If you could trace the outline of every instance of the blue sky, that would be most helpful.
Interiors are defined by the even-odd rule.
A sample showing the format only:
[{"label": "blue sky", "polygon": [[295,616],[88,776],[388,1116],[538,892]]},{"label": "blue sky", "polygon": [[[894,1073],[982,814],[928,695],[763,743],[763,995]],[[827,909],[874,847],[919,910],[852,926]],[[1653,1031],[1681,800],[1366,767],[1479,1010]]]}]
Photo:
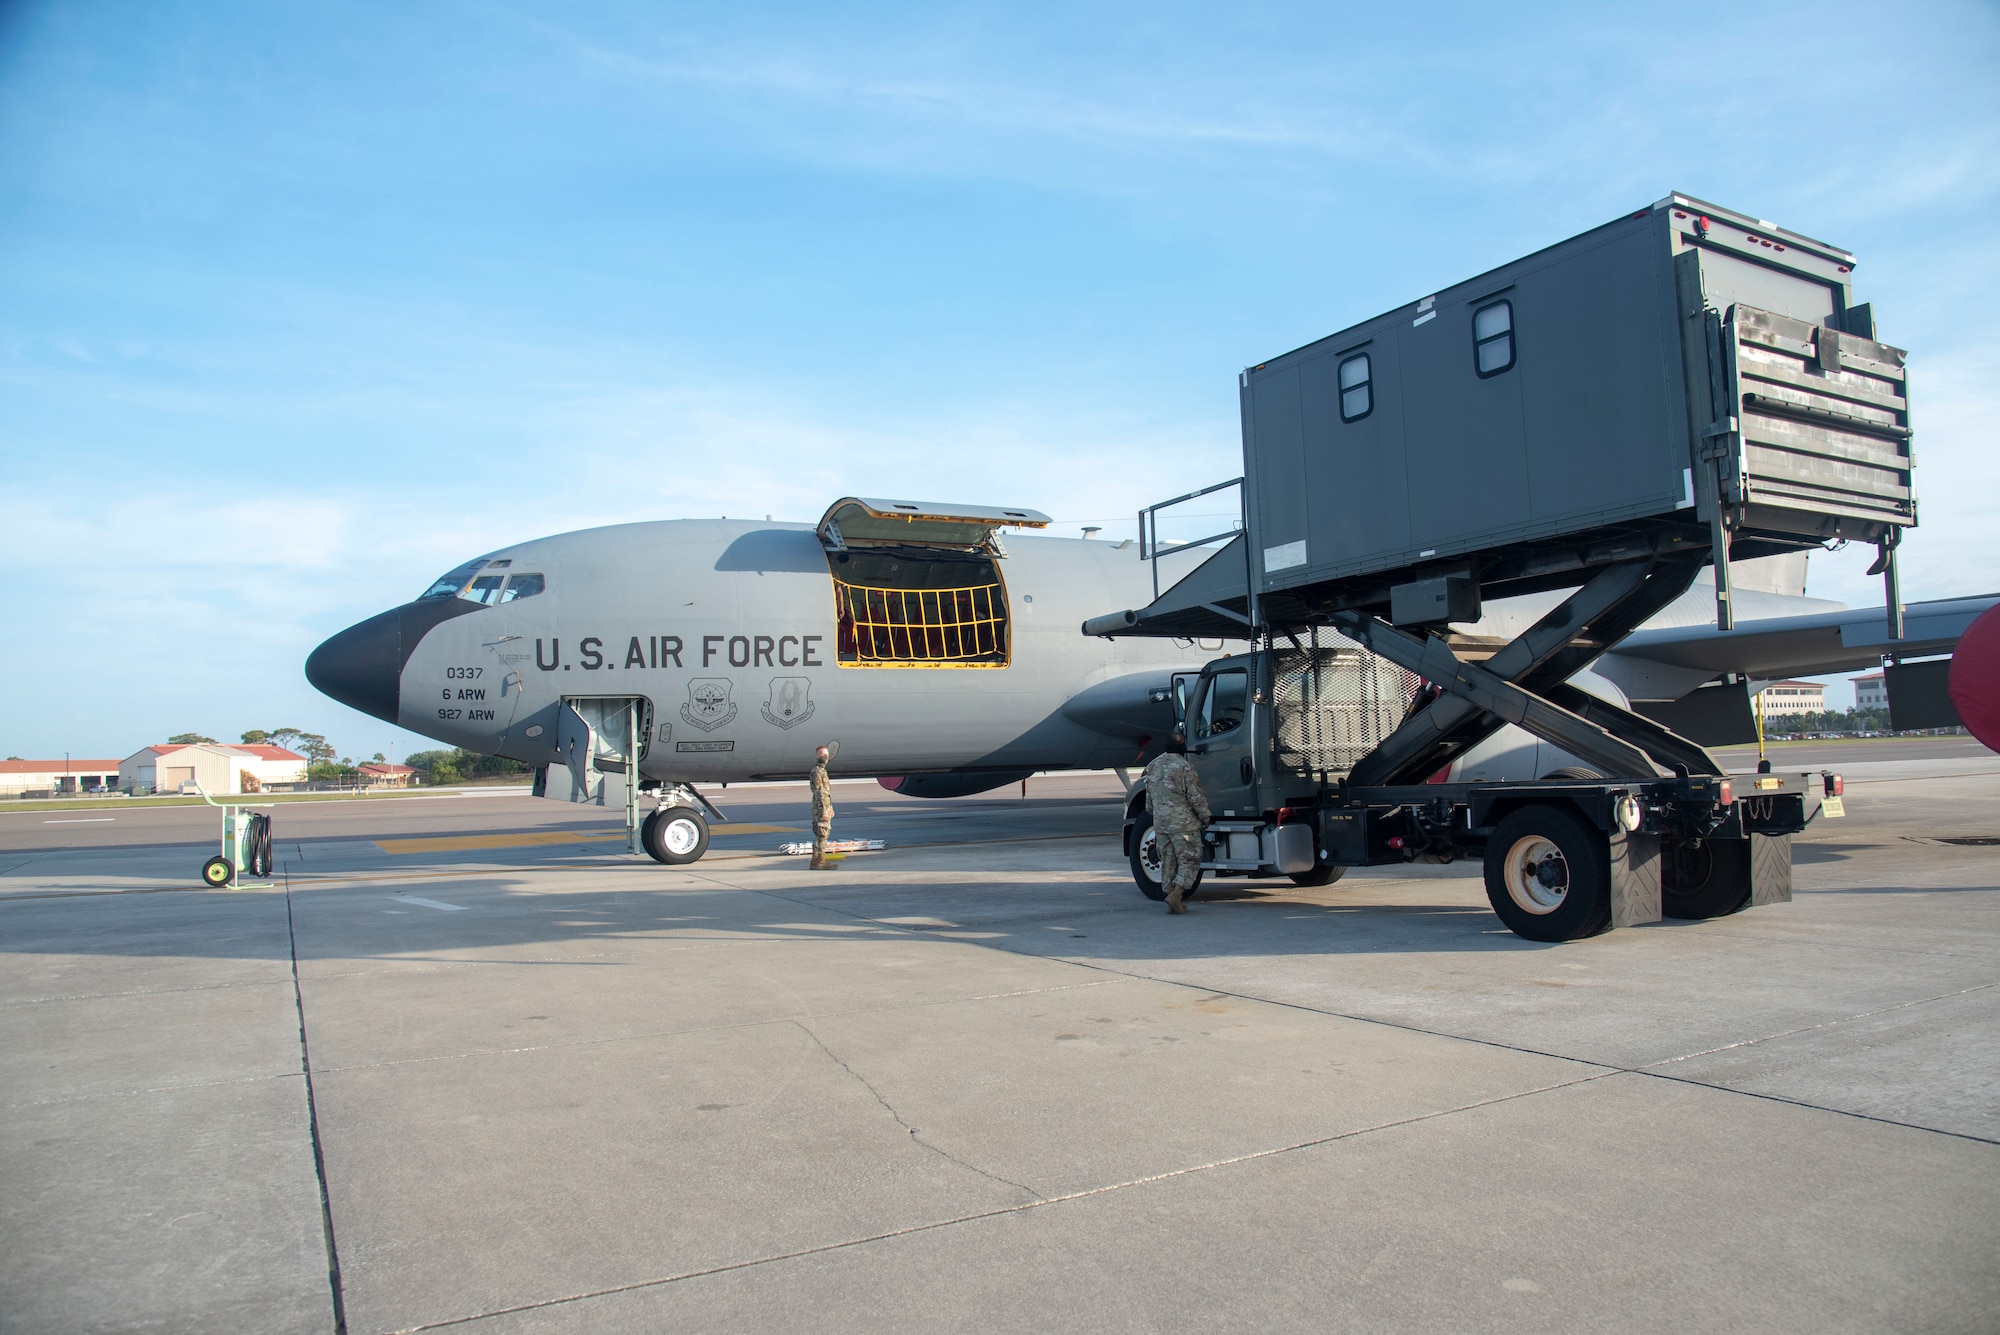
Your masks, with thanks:
[{"label": "blue sky", "polygon": [[[1141,503],[1239,472],[1234,376],[1241,367],[1682,189],[1851,248],[1888,340],[1911,349],[1923,524],[1904,550],[1911,598],[2000,590],[2000,388],[2000,15],[1983,4],[1259,6],[816,6],[48,4],[0,6],[0,520],[12,585],[0,754],[124,754],[174,731],[301,725],[357,756],[421,744],[312,693],[299,666],[319,638],[413,594],[466,556],[541,533],[633,519],[738,513],[810,521],[838,494],[891,493],[1027,505],[1117,533]],[[1814,558],[1812,591],[1859,605],[1881,599],[1862,552]]]}]

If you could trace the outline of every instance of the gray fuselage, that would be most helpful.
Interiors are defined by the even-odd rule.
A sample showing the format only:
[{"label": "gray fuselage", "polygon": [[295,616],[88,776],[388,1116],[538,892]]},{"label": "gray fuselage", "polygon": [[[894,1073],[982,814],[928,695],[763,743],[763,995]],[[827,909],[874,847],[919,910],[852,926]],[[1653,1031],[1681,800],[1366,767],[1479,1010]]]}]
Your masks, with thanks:
[{"label": "gray fuselage", "polygon": [[459,595],[420,600],[334,636],[308,662],[308,676],[326,693],[440,742],[538,765],[558,762],[556,717],[564,700],[641,698],[650,721],[641,774],[671,783],[722,782],[803,775],[818,745],[837,742],[835,770],[852,775],[1097,768],[1142,764],[1166,743],[1172,705],[1146,698],[1221,650],[1221,643],[1092,640],[1077,630],[1088,615],[1150,595],[1151,575],[1133,545],[1009,534],[997,566],[1005,591],[1010,652],[1005,666],[861,666],[836,663],[837,607],[830,556],[811,526],[720,520],[680,520],[613,526],[532,540],[495,551],[478,564],[495,579],[540,575],[540,593],[482,605]]}]

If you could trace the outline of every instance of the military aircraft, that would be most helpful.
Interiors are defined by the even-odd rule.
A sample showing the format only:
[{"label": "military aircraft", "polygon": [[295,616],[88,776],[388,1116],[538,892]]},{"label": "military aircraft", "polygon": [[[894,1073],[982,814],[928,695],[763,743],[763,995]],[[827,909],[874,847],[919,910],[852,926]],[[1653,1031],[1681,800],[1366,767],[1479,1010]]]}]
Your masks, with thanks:
[{"label": "military aircraft", "polygon": [[819,744],[836,748],[835,773],[879,777],[908,795],[946,798],[988,790],[1045,770],[1141,766],[1164,746],[1175,719],[1166,693],[1176,673],[1191,674],[1222,645],[1107,643],[1079,635],[1080,621],[1107,603],[1136,598],[1151,578],[1129,544],[1036,536],[1051,520],[1034,511],[843,498],[815,525],[715,520],[662,521],[584,530],[509,546],[446,573],[415,600],[334,635],[307,659],[307,679],[331,698],[439,741],[537,766],[544,795],[615,805],[624,800],[626,763],[635,751],[640,782],[664,800],[645,828],[644,847],[663,862],[694,861],[708,845],[699,784],[803,777]]},{"label": "military aircraft", "polygon": [[[835,502],[816,525],[725,520],[656,521],[583,530],[507,546],[447,572],[414,600],[333,635],[307,658],[307,679],[330,698],[441,742],[535,766],[539,795],[632,808],[642,788],[658,798],[641,831],[643,848],[660,862],[691,863],[706,851],[712,806],[695,785],[803,777],[819,744],[831,747],[835,774],[874,777],[907,796],[974,795],[1043,771],[1141,767],[1168,743],[1189,684],[1224,642],[1084,636],[1080,623],[1107,607],[1140,606],[1165,587],[1193,586],[1212,552],[1168,552],[1156,577],[1133,543],[1045,536],[1049,517],[1033,510],[848,497]],[[1699,699],[1705,683],[1733,674],[1755,679],[1869,666],[1881,660],[1883,614],[1804,597],[1804,558],[1793,556],[1738,567],[1738,629],[1716,633],[1711,592],[1698,585],[1579,681],[1619,701]],[[1475,778],[1540,777],[1564,766],[1564,755],[1509,728],[1457,763]],[[1903,654],[1945,653],[1990,599],[1911,605]],[[1543,609],[1524,599],[1492,604],[1475,630],[1498,635]]]}]

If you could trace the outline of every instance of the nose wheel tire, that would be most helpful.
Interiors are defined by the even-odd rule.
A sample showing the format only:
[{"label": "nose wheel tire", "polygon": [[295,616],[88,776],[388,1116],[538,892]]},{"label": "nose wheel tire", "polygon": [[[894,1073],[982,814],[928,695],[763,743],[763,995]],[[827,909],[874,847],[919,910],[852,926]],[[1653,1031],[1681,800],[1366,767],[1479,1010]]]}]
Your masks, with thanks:
[{"label": "nose wheel tire", "polygon": [[219,887],[229,884],[234,876],[234,868],[228,859],[218,855],[207,860],[201,870],[201,877],[208,886]]},{"label": "nose wheel tire", "polygon": [[1483,876],[1490,905],[1508,928],[1526,940],[1560,942],[1597,935],[1610,925],[1609,854],[1606,837],[1568,809],[1538,804],[1515,811],[1502,820],[1487,843]]},{"label": "nose wheel tire", "polygon": [[647,853],[658,862],[670,865],[682,865],[698,861],[708,849],[710,836],[708,824],[700,812],[691,807],[674,806],[659,809],[647,817],[641,826],[641,842]]}]

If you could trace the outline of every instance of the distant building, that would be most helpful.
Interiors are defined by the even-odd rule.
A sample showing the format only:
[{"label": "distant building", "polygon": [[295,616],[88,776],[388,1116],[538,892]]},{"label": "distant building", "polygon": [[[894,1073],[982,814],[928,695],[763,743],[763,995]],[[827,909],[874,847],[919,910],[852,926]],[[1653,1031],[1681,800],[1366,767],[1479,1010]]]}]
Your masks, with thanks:
[{"label": "distant building", "polygon": [[1857,709],[1888,709],[1888,698],[1884,673],[1877,672],[1853,679]]},{"label": "distant building", "polygon": [[117,786],[137,792],[173,793],[198,787],[213,796],[252,793],[304,783],[307,766],[306,758],[277,746],[208,744],[186,745],[165,744],[147,747],[118,763]]},{"label": "distant building", "polygon": [[1771,683],[1759,693],[1765,717],[1770,717],[1824,712],[1824,687],[1822,683],[1807,681],[1786,680]]},{"label": "distant building", "polygon": [[234,744],[227,749],[248,754],[253,760],[244,766],[244,772],[255,775],[263,789],[299,785],[305,782],[309,763],[306,757],[279,746],[263,744]]},{"label": "distant building", "polygon": [[120,762],[114,759],[57,759],[15,760],[0,761],[0,797],[18,797],[28,793],[56,795],[76,794],[117,788]]},{"label": "distant building", "polygon": [[360,764],[357,768],[364,781],[370,785],[403,787],[412,786],[416,781],[419,772],[409,766],[391,763],[371,763]]}]

